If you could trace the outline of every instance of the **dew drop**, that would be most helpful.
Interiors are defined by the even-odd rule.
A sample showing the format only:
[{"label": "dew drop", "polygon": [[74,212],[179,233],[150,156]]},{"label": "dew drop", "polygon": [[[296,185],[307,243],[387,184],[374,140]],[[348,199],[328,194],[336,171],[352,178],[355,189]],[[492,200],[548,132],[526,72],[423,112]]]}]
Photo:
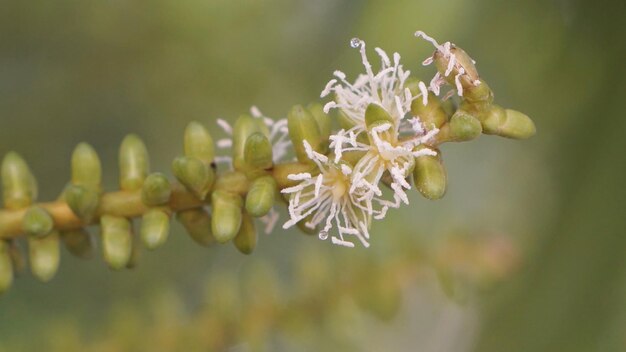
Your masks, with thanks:
[{"label": "dew drop", "polygon": [[328,232],[323,231],[319,233],[318,237],[322,240],[326,240],[327,239],[329,234],[328,233]]},{"label": "dew drop", "polygon": [[350,46],[353,48],[359,48],[361,45],[361,41],[360,39],[355,37],[350,40]]}]

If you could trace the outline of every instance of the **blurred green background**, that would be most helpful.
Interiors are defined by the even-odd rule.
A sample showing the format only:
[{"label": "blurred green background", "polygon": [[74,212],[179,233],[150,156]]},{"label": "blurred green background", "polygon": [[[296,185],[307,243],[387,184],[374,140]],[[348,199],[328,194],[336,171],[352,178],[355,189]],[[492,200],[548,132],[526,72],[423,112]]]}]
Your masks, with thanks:
[{"label": "blurred green background", "polygon": [[[232,120],[255,104],[269,116],[282,117],[292,104],[314,102],[335,68],[353,76],[361,70],[359,56],[347,43],[354,35],[385,50],[401,52],[405,66],[426,80],[434,73],[419,64],[433,49],[412,35],[418,28],[443,41],[449,40],[461,46],[478,61],[478,70],[495,92],[499,104],[526,112],[537,123],[537,136],[522,142],[484,136],[474,142],[443,147],[450,183],[446,199],[432,203],[413,194],[411,204],[373,226],[372,249],[344,249],[292,231],[277,230],[264,237],[252,257],[240,255],[231,245],[206,249],[194,244],[177,224],[165,248],[143,254],[136,270],[112,273],[100,259],[85,262],[64,253],[57,277],[45,286],[27,274],[18,279],[11,290],[0,298],[0,350],[207,350],[202,334],[232,335],[229,351],[251,350],[255,345],[239,334],[237,321],[221,331],[210,324],[212,289],[242,283],[242,299],[221,292],[233,306],[245,307],[271,285],[271,280],[250,280],[258,275],[277,276],[280,300],[296,316],[275,324],[260,344],[268,350],[450,351],[626,351],[626,137],[626,118],[622,104],[626,95],[626,4],[622,1],[529,0],[521,2],[477,0],[319,1],[256,0],[148,1],[0,1],[0,155],[14,149],[23,155],[39,179],[42,199],[54,199],[69,177],[69,156],[76,143],[88,140],[102,155],[107,190],[116,189],[117,148],[125,133],[142,135],[151,153],[153,170],[168,170],[170,161],[181,152],[183,126],[195,119],[213,127],[216,117]],[[337,296],[337,289],[357,265],[366,282],[391,275],[400,254],[413,259],[408,247],[421,259],[398,267],[420,266],[415,281],[402,286],[397,313],[382,323],[354,307],[350,295]],[[475,265],[453,257],[453,289],[441,290],[438,250],[452,239],[488,249],[493,237],[503,241],[505,250],[488,273],[466,274]],[[292,302],[314,302],[314,312],[329,311],[329,318],[319,319]],[[323,289],[302,289],[304,284],[317,280]],[[249,274],[262,267],[265,274]],[[289,332],[297,324],[302,332]]]}]

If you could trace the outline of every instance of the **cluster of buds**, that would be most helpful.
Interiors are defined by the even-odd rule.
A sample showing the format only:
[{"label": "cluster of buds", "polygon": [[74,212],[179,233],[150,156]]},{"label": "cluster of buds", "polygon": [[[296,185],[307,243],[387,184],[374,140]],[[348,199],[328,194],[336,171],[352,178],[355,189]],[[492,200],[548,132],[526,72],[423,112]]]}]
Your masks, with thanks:
[{"label": "cluster of buds", "polygon": [[[441,45],[421,32],[417,32],[436,46],[435,53],[423,63],[436,63],[438,71],[429,85],[410,76],[400,63],[400,55],[396,53],[391,58],[381,49],[375,48],[381,60],[380,69],[375,73],[368,59],[363,40],[353,39],[351,45],[359,49],[365,71],[352,83],[338,70],[322,92],[322,98],[333,94],[333,100],[325,105],[293,106],[286,119],[272,120],[253,107],[250,115],[241,115],[232,126],[221,120],[217,121],[230,137],[217,141],[217,148],[207,128],[198,122],[190,122],[184,133],[184,154],[173,161],[172,170],[177,182],[170,181],[164,173],[151,173],[147,148],[139,137],[130,134],[121,143],[119,157],[119,191],[104,193],[102,187],[102,166],[96,150],[84,142],[77,146],[71,158],[71,180],[55,202],[36,203],[37,183],[25,161],[13,151],[5,155],[1,169],[4,209],[0,209],[0,293],[10,286],[15,272],[22,271],[26,263],[20,250],[20,235],[26,235],[31,272],[42,281],[49,281],[58,269],[60,244],[64,243],[70,253],[82,258],[91,258],[95,251],[95,240],[85,227],[92,224],[100,224],[100,245],[104,260],[114,270],[135,267],[141,248],[155,249],[166,241],[173,216],[183,225],[194,241],[203,246],[232,242],[239,251],[249,255],[257,244],[256,218],[264,223],[266,232],[270,232],[279,215],[273,207],[282,200],[287,204],[289,218],[282,227],[296,226],[323,239],[330,237],[335,244],[351,247],[358,243],[369,247],[371,222],[384,218],[388,210],[410,203],[407,191],[414,187],[427,199],[439,199],[445,194],[447,179],[439,148],[441,143],[473,140],[483,133],[519,139],[532,136],[536,130],[527,115],[493,105],[493,93],[478,75],[472,59],[462,50],[449,43]],[[448,83],[459,98],[456,103],[448,93],[440,99],[441,88]],[[230,156],[216,155],[217,149],[231,148]],[[134,231],[133,218],[142,218],[138,231]],[[340,130],[333,129],[336,120]],[[225,162],[228,170],[220,170]]]}]

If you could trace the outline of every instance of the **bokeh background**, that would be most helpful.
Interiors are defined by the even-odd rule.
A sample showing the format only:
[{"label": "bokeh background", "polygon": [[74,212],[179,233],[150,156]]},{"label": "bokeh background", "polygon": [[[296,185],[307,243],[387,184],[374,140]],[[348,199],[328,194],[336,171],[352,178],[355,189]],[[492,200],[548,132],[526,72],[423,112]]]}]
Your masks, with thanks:
[{"label": "bokeh background", "polygon": [[515,1],[462,0],[298,1],[277,0],[103,1],[0,1],[0,6],[0,155],[14,149],[26,157],[39,180],[42,199],[54,199],[69,178],[69,154],[78,142],[89,141],[102,155],[107,190],[117,188],[117,148],[125,133],[142,135],[150,151],[153,170],[168,170],[170,161],[181,152],[183,126],[195,119],[215,128],[215,118],[233,119],[256,104],[269,116],[282,117],[293,104],[314,102],[335,69],[342,69],[352,77],[361,70],[358,53],[347,44],[356,35],[372,47],[401,52],[405,66],[426,80],[434,73],[419,64],[433,49],[411,35],[419,28],[443,41],[454,41],[476,59],[481,76],[493,87],[499,104],[525,112],[535,120],[539,133],[527,142],[484,136],[474,142],[443,147],[450,183],[446,199],[432,203],[412,194],[411,204],[374,225],[372,248],[348,250],[293,231],[278,230],[262,238],[253,256],[240,255],[231,245],[203,249],[192,242],[177,224],[166,246],[154,252],[144,251],[137,269],[112,273],[99,258],[83,262],[64,251],[59,272],[52,282],[42,285],[26,272],[0,300],[0,351],[143,350],[406,351],[626,351],[626,150],[624,102],[626,95],[626,10],[624,1],[541,0]]}]

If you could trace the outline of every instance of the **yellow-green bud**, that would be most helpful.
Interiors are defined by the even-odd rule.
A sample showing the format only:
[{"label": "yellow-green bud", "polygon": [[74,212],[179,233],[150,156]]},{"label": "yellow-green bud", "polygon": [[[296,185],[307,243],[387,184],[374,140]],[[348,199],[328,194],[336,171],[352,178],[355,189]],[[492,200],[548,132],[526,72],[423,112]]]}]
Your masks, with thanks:
[{"label": "yellow-green bud", "polygon": [[316,103],[312,103],[307,106],[307,110],[313,115],[317,123],[320,133],[322,140],[327,141],[332,133],[332,122],[330,116],[324,112],[322,104]]},{"label": "yellow-green bud", "polygon": [[184,146],[185,156],[194,157],[207,164],[210,164],[214,158],[214,145],[213,140],[208,130],[201,124],[195,121],[191,121],[186,127],[184,135]]},{"label": "yellow-green bud", "polygon": [[0,294],[4,293],[5,291],[9,289],[13,281],[14,274],[13,269],[13,265],[11,257],[9,250],[9,244],[5,241],[0,241]]},{"label": "yellow-green bud", "polygon": [[79,229],[77,230],[66,231],[61,233],[61,238],[67,250],[73,255],[79,258],[84,259],[91,259],[94,254],[94,240],[90,233],[85,229]]},{"label": "yellow-green bud", "polygon": [[119,155],[120,179],[120,186],[122,190],[129,191],[135,191],[140,189],[149,171],[149,156],[145,145],[141,139],[137,136],[132,134],[125,137],[121,145]]},{"label": "yellow-green bud", "polygon": [[14,152],[9,152],[4,157],[1,168],[1,173],[3,192],[4,206],[8,209],[21,209],[26,207],[33,203],[37,196],[37,184],[27,164],[21,156]]},{"label": "yellow-green bud", "polygon": [[303,142],[305,140],[308,142],[313,150],[324,154],[326,153],[325,142],[322,138],[318,124],[314,116],[301,105],[296,105],[288,112],[288,125],[289,133],[296,156],[299,161],[303,163],[311,163],[311,159],[307,156]]},{"label": "yellow-green bud", "polygon": [[442,198],[446,192],[447,184],[447,174],[443,164],[441,161],[440,154],[438,151],[438,155],[434,156],[425,155],[415,158],[415,166],[413,172],[413,180],[416,188],[426,199],[436,200]]},{"label": "yellow-green bud", "polygon": [[85,222],[89,222],[95,214],[99,204],[99,195],[97,191],[76,185],[69,185],[64,192],[64,198],[69,207],[79,219]]},{"label": "yellow-green bud", "polygon": [[365,122],[369,130],[374,123],[380,122],[391,123],[393,126],[395,123],[393,118],[385,108],[380,105],[375,103],[372,103],[367,106],[365,113]]},{"label": "yellow-green bud", "polygon": [[456,142],[473,140],[482,134],[482,127],[480,121],[473,116],[461,110],[457,110],[450,120],[448,124],[444,125],[437,136],[437,139],[441,141],[456,141]]},{"label": "yellow-green bud", "polygon": [[244,213],[242,217],[242,222],[238,233],[233,241],[235,246],[241,253],[246,254],[251,254],[256,246],[257,240],[257,235],[253,218],[249,214]]},{"label": "yellow-green bud", "polygon": [[115,270],[121,270],[129,263],[132,250],[132,233],[130,221],[127,218],[108,215],[103,215],[100,220],[101,228],[102,246],[104,258],[109,267]]},{"label": "yellow-green bud", "polygon": [[196,196],[201,199],[204,199],[211,188],[215,178],[213,170],[199,159],[191,157],[177,157],[173,162],[172,167],[175,177],[190,191]]},{"label": "yellow-green bud", "polygon": [[57,231],[54,231],[44,238],[28,237],[29,255],[29,260],[31,271],[36,278],[43,282],[47,282],[53,278],[58,269],[60,258],[60,252],[59,235]]},{"label": "yellow-green bud", "polygon": [[526,115],[520,112],[514,110],[506,109],[494,105],[483,121],[483,125],[485,126],[485,133],[498,135],[504,137],[516,139],[524,139],[532,137],[536,132],[536,128],[532,120]]},{"label": "yellow-green bud", "polygon": [[242,220],[242,210],[243,202],[240,196],[226,191],[216,190],[211,194],[212,215],[211,228],[214,236],[219,243],[225,243],[233,239],[239,231]]},{"label": "yellow-green bud", "polygon": [[142,189],[142,199],[144,203],[149,206],[154,206],[161,205],[166,203],[170,200],[171,192],[171,185],[169,181],[165,175],[161,173],[153,173],[148,176],[144,182]]},{"label": "yellow-green bud", "polygon": [[232,146],[233,165],[236,170],[246,170],[245,157],[245,147],[249,136],[257,132],[259,132],[268,136],[267,129],[263,126],[254,118],[248,115],[241,115],[236,121],[233,127],[233,148]]},{"label": "yellow-green bud", "polygon": [[268,169],[272,167],[273,163],[272,158],[273,158],[272,145],[268,138],[262,132],[256,132],[250,135],[249,135],[245,143],[244,152],[244,161],[247,168],[258,169]]},{"label": "yellow-green bud", "polygon": [[71,184],[82,186],[90,190],[99,191],[101,187],[102,172],[100,159],[93,147],[86,143],[80,143],[75,147],[71,160],[71,170],[72,174],[71,179]]},{"label": "yellow-green bud", "polygon": [[437,128],[441,127],[447,120],[447,115],[442,106],[441,101],[438,97],[431,93],[429,93],[427,99],[427,104],[424,106],[422,98],[415,99],[411,104],[411,112],[413,116],[417,116],[427,129],[432,129],[433,126]]},{"label": "yellow-green bud", "polygon": [[24,215],[22,221],[22,225],[25,233],[29,235],[39,237],[43,237],[49,234],[53,230],[54,226],[54,222],[50,214],[44,209],[37,206],[35,206],[28,209]]},{"label": "yellow-green bud", "polygon": [[202,208],[195,208],[197,209],[192,209],[181,211],[176,214],[176,218],[184,227],[193,240],[197,243],[203,246],[209,246],[215,243],[215,239],[211,231],[211,218],[207,212]]},{"label": "yellow-green bud", "polygon": [[276,181],[270,176],[265,176],[257,179],[252,182],[249,190],[246,196],[245,202],[245,206],[247,213],[254,217],[260,217],[265,215],[270,211],[274,204],[277,187]]},{"label": "yellow-green bud", "polygon": [[140,233],[142,241],[147,248],[152,250],[164,244],[168,237],[170,225],[170,221],[168,213],[160,209],[150,209],[143,215],[141,223]]},{"label": "yellow-green bud", "polygon": [[470,103],[485,103],[489,104],[493,102],[494,96],[492,91],[486,82],[480,79],[480,84],[476,85],[471,85],[464,90],[463,95],[464,100]]}]

